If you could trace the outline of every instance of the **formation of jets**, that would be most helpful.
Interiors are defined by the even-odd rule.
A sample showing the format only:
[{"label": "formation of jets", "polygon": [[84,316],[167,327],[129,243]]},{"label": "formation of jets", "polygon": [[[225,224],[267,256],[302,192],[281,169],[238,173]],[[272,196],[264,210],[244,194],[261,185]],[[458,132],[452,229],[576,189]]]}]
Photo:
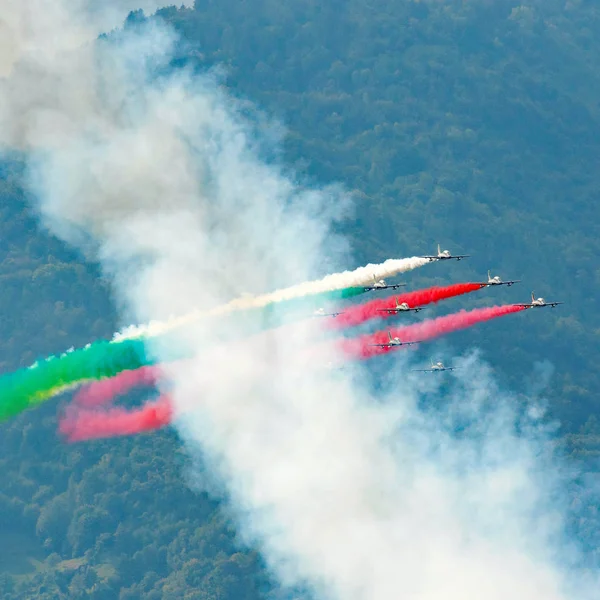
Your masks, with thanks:
[{"label": "formation of jets", "polygon": [[386,284],[385,280],[381,279],[377,280],[375,276],[373,276],[373,285],[364,287],[364,291],[380,290],[389,289],[397,289],[406,285],[405,283],[394,284],[390,285]]},{"label": "formation of jets", "polygon": [[[549,306],[553,308],[558,305],[564,303],[555,301],[551,302],[547,302],[542,298],[535,298],[534,291],[531,294],[531,303],[517,304],[513,305],[526,308],[531,308]],[[431,260],[429,261],[454,259],[459,260],[469,257],[471,255],[452,255],[449,250],[441,250],[440,244],[438,244],[438,252],[436,256],[431,255],[421,257]],[[488,278],[487,282],[480,285],[485,286],[505,285],[509,287],[516,283],[518,283],[522,280],[501,281],[503,280],[497,275],[492,278],[491,273],[488,269]]]},{"label": "formation of jets", "polygon": [[388,348],[397,346],[417,344],[419,343],[418,341],[408,342],[403,342],[397,337],[392,337],[391,332],[388,331],[388,335],[389,341],[388,343],[378,344],[370,344],[371,346],[382,347],[386,347]]},{"label": "formation of jets", "polygon": [[[425,307],[410,307],[407,302],[400,303],[396,297],[396,305],[390,308],[377,310],[392,315],[396,315],[402,312],[418,312]],[[400,283],[388,285],[384,279],[377,279],[373,274],[373,284],[362,288],[366,291],[391,289],[395,290],[406,285],[405,283]],[[439,243],[437,255],[427,255],[422,257],[431,261],[455,259],[460,260],[464,258],[470,257],[470,255],[452,255],[449,250],[442,250]],[[536,298],[532,291],[532,299],[530,303],[516,304],[514,306],[530,308],[549,306],[553,308],[564,302],[547,302],[542,298]],[[505,285],[509,287],[522,280],[517,280],[503,281],[499,275],[491,276],[491,272],[488,269],[488,275],[487,282],[482,282],[481,287]],[[325,313],[324,309],[320,308],[314,312],[314,316],[331,317],[336,317],[344,313],[340,312]]]},{"label": "formation of jets", "polygon": [[407,312],[411,311],[418,312],[426,307],[410,307],[407,302],[399,302],[398,298],[396,298],[396,303],[395,307],[384,309],[378,309],[378,312],[384,312],[390,315],[394,315],[400,312]]},{"label": "formation of jets", "polygon": [[436,364],[431,359],[431,368],[427,369],[413,369],[413,372],[431,372],[450,371],[454,370],[458,367],[445,367],[443,363],[439,360]]},{"label": "formation of jets", "polygon": [[[406,302],[401,302],[396,296],[395,306],[377,310],[390,315],[397,315],[402,312],[418,312],[426,307],[420,306],[411,306]],[[535,298],[535,294],[531,291],[531,302],[512,305],[529,309],[549,306],[553,308],[564,302],[556,301],[547,302],[544,298]],[[452,255],[449,250],[442,250],[438,243],[437,255],[428,255],[421,257],[433,261],[437,261],[454,259],[458,261],[471,255]],[[503,281],[498,275],[492,276],[488,269],[487,281],[480,283],[481,287],[506,285],[508,288],[522,280],[515,280]],[[373,275],[373,285],[363,287],[365,291],[392,289],[397,289],[407,284],[401,283],[389,285],[382,279],[378,279]],[[397,337],[392,337],[391,331],[388,331],[388,342],[379,344],[369,344],[373,346],[387,348],[402,346],[408,346],[419,343],[418,341],[404,342]],[[424,369],[413,369],[414,372],[439,372],[455,370],[459,367],[447,367],[440,361],[434,363],[432,359],[430,368]],[[343,312],[326,313],[322,307],[313,312],[315,316],[333,317],[340,316]]]}]

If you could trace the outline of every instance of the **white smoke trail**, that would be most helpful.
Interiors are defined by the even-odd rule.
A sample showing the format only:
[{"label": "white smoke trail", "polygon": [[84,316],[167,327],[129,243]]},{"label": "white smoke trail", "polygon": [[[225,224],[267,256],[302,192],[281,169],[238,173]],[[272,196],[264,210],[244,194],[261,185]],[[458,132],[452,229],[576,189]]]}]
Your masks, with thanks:
[{"label": "white smoke trail", "polygon": [[[569,559],[561,550],[560,477],[551,467],[537,420],[520,423],[511,401],[495,389],[488,374],[473,361],[443,407],[424,408],[421,384],[407,376],[400,360],[388,393],[372,394],[363,364],[345,371],[301,370],[296,346],[312,332],[294,328],[293,337],[260,336],[252,343],[232,344],[183,365],[168,365],[178,411],[186,416],[178,426],[191,451],[200,447],[209,465],[223,482],[245,537],[261,548],[272,571],[284,585],[307,584],[319,597],[349,600],[456,600],[557,600],[593,598],[579,579],[570,589]],[[98,241],[100,256],[131,316],[144,321],[225,304],[234,292],[265,286],[274,272],[292,273],[296,280],[312,280],[323,258],[339,251],[328,230],[338,198],[333,192],[307,191],[296,186],[280,169],[261,159],[264,139],[212,79],[178,74],[149,83],[148,68],[166,65],[173,36],[157,25],[129,34],[115,44],[90,45],[74,56],[64,50],[14,63],[0,115],[5,140],[36,153],[32,177],[46,221],[64,238],[81,244],[90,234]],[[173,332],[178,344],[197,352],[217,335],[210,321],[202,320]],[[35,18],[43,21],[48,12],[40,1]],[[165,349],[156,343],[155,350],[161,358]],[[42,37],[39,44],[52,44],[52,38]]]},{"label": "white smoke trail", "polygon": [[160,335],[179,327],[192,324],[198,319],[217,316],[229,313],[236,310],[259,308],[282,301],[353,287],[367,286],[377,279],[385,278],[409,271],[429,263],[428,259],[420,257],[410,257],[401,259],[389,259],[380,264],[371,264],[349,271],[331,274],[319,280],[306,282],[255,297],[247,296],[235,299],[208,311],[196,311],[184,316],[171,318],[164,322],[152,322],[146,325],[137,326],[133,325],[125,328],[114,336],[115,341],[137,337],[146,336],[150,337]]}]

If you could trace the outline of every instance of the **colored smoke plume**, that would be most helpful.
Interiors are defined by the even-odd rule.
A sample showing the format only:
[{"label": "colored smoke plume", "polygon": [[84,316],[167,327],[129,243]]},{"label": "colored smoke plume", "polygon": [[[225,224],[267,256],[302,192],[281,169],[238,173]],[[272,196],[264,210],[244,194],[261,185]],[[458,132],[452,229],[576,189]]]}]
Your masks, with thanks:
[{"label": "colored smoke plume", "polygon": [[410,308],[423,306],[453,297],[458,296],[478,290],[485,286],[479,283],[460,283],[442,287],[435,286],[430,288],[400,294],[384,298],[379,298],[372,301],[344,308],[343,313],[332,319],[328,324],[333,328],[340,328],[354,326],[375,318],[386,318],[390,316],[385,310],[394,308],[397,303],[407,303]]},{"label": "colored smoke plume", "polygon": [[125,340],[121,342],[98,341],[83,348],[67,352],[59,356],[52,356],[39,361],[30,367],[0,376],[0,420],[6,419],[73,387],[92,380],[113,376],[125,369],[135,369],[154,362],[147,352],[144,343],[140,340]]},{"label": "colored smoke plume", "polygon": [[202,318],[213,318],[235,311],[267,308],[273,305],[283,305],[279,308],[285,311],[289,309],[288,304],[297,300],[314,299],[319,302],[323,300],[327,301],[352,297],[366,292],[363,286],[371,286],[374,277],[378,279],[406,272],[427,264],[429,260],[416,257],[397,259],[390,259],[380,264],[370,264],[353,270],[328,275],[321,279],[303,283],[262,295],[238,298],[207,311],[196,310],[184,316],[172,318],[164,322],[152,322],[146,325],[128,327],[118,334],[114,339],[159,335],[176,328],[191,324]]},{"label": "colored smoke plume", "polygon": [[145,366],[138,369],[124,371],[110,378],[90,383],[77,392],[74,396],[73,403],[79,406],[90,408],[104,405],[111,402],[116,396],[125,394],[133,388],[143,386],[151,386],[155,385],[161,376],[161,371],[159,366]]},{"label": "colored smoke plume", "polygon": [[[511,397],[501,393],[479,361],[472,361],[452,392],[429,405],[400,365],[374,393],[365,361],[357,361],[342,371],[299,369],[297,344],[315,338],[316,320],[308,320],[292,341],[272,335],[260,343],[231,344],[227,352],[205,352],[222,338],[235,339],[236,328],[202,319],[174,332],[173,347],[152,342],[172,389],[174,424],[199,467],[193,483],[200,487],[206,472],[215,475],[207,484],[229,504],[242,540],[260,549],[271,575],[290,594],[304,589],[315,598],[366,600],[415,599],[506,600],[595,598],[598,590],[574,570],[562,532],[568,510],[558,469],[548,453],[546,432],[536,410],[522,412]],[[45,221],[56,234],[89,250],[92,238],[106,274],[111,277],[126,322],[164,321],[172,315],[215,309],[246,292],[288,288],[298,281],[313,281],[351,261],[345,241],[335,234],[349,206],[342,189],[310,189],[278,159],[284,133],[246,102],[232,98],[220,76],[173,69],[177,36],[158,22],[140,24],[69,53],[62,45],[76,34],[82,16],[77,3],[20,1],[30,20],[28,31],[54,33],[35,41],[45,50],[16,63],[0,102],[0,135],[33,150],[30,181]],[[174,348],[194,357],[185,363],[168,363]],[[53,30],[56,6],[64,8],[64,20]],[[336,358],[336,344],[324,358]]]},{"label": "colored smoke plume", "polygon": [[148,402],[139,408],[129,410],[121,407],[112,407],[104,410],[98,409],[83,408],[73,405],[67,408],[64,415],[59,422],[59,432],[70,442],[129,435],[156,430],[170,424],[173,417],[173,404],[170,396],[164,395],[157,400]]},{"label": "colored smoke plume", "polygon": [[[471,311],[462,311],[433,319],[427,320],[403,327],[393,328],[389,331],[392,337],[397,337],[403,342],[411,342],[426,341],[506,315],[526,310],[524,307],[513,305],[506,305],[475,309]],[[381,331],[374,334],[370,334],[350,339],[345,339],[338,343],[344,356],[355,358],[368,358],[388,352],[402,347],[378,347],[371,344],[385,344],[389,341],[388,331]]]}]

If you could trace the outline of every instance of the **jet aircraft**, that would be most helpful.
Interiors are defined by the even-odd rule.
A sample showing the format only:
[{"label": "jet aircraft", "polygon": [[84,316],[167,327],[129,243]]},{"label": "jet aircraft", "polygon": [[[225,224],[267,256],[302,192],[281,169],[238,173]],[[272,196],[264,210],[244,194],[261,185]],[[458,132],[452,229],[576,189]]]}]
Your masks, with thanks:
[{"label": "jet aircraft", "polygon": [[539,307],[550,306],[553,308],[558,305],[564,302],[547,302],[541,297],[536,299],[532,291],[531,296],[532,301],[528,304],[517,304],[513,305],[527,308]]},{"label": "jet aircraft", "polygon": [[403,342],[397,337],[392,338],[391,332],[388,332],[389,342],[382,344],[370,344],[371,346],[384,347],[389,347],[387,348],[398,346],[406,345],[410,345],[419,343],[418,341],[410,342]]},{"label": "jet aircraft", "polygon": [[506,285],[509,287],[516,283],[520,282],[521,280],[506,281],[506,282],[502,281],[500,277],[498,276],[491,277],[490,271],[488,269],[488,280],[486,285],[488,286],[499,285]]},{"label": "jet aircraft", "polygon": [[403,283],[388,285],[383,278],[378,280],[373,275],[373,286],[365,286],[364,289],[366,291],[376,290],[391,289],[399,289],[397,288],[407,285]]},{"label": "jet aircraft", "polygon": [[469,255],[451,255],[450,250],[441,250],[440,244],[438,244],[438,252],[436,256],[430,255],[423,256],[420,258],[426,258],[430,260],[430,261],[454,259],[459,260],[471,256]]},{"label": "jet aircraft", "polygon": [[456,367],[445,367],[441,361],[434,364],[433,360],[431,360],[431,368],[427,369],[414,369],[413,372],[429,372],[450,371],[456,369]]},{"label": "jet aircraft", "polygon": [[378,309],[379,312],[384,312],[390,315],[398,314],[400,312],[404,312],[413,311],[417,312],[423,309],[425,307],[411,307],[405,302],[399,303],[398,298],[396,298],[396,303],[395,307],[390,308],[386,309]]},{"label": "jet aircraft", "polygon": [[314,311],[313,316],[330,317],[335,317],[340,315],[344,313],[343,312],[339,312],[327,313],[326,314],[323,308],[319,308]]}]

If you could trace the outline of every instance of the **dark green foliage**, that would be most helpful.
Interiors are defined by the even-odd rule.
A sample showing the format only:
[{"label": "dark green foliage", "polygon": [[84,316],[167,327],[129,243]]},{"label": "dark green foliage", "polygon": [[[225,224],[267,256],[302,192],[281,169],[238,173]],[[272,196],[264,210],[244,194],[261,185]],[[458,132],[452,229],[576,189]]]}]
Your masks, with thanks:
[{"label": "dark green foliage", "polygon": [[[340,181],[357,193],[356,222],[348,224],[358,264],[413,253],[431,253],[436,243],[474,256],[461,264],[437,264],[409,275],[412,287],[439,282],[481,280],[489,268],[507,278],[523,279],[519,287],[490,289],[485,294],[460,300],[460,306],[472,307],[495,302],[526,302],[530,291],[569,303],[552,312],[532,312],[502,327],[489,325],[453,336],[457,346],[478,345],[511,382],[520,387],[537,360],[551,360],[556,367],[551,386],[552,413],[570,430],[579,428],[596,408],[600,374],[594,368],[600,324],[598,295],[600,246],[598,208],[600,177],[595,158],[600,150],[600,110],[596,101],[600,84],[595,65],[600,54],[600,41],[590,33],[600,24],[600,9],[591,3],[572,3],[566,12],[562,1],[526,2],[519,7],[500,2],[375,2],[321,3],[304,0],[285,7],[269,0],[241,3],[229,0],[197,3],[194,10],[166,9],[159,14],[177,27],[184,37],[181,47],[198,69],[218,61],[228,65],[232,92],[253,99],[272,114],[280,115],[290,130],[286,140],[286,157],[320,182]],[[437,307],[437,312],[456,310],[456,301]]]},{"label": "dark green foliage", "polygon": [[[556,367],[548,393],[551,415],[562,419],[566,451],[595,471],[600,453],[600,428],[594,415],[599,407],[599,262],[600,118],[599,107],[600,9],[596,3],[559,1],[485,2],[299,0],[288,4],[271,0],[202,0],[192,9],[164,8],[159,14],[183,34],[176,65],[202,69],[219,62],[228,66],[231,92],[251,99],[286,122],[285,159],[319,182],[341,181],[357,195],[355,221],[345,227],[355,243],[356,265],[414,253],[430,253],[437,243],[474,257],[462,263],[430,265],[406,278],[412,288],[454,281],[481,280],[488,268],[524,282],[518,286],[490,290],[436,307],[430,315],[497,302],[525,302],[532,287],[538,295],[569,302],[556,310],[533,311],[453,336],[455,349],[478,346],[509,383],[522,389],[537,360],[549,360]],[[191,492],[185,481],[179,442],[171,432],[64,447],[56,435],[56,400],[0,426],[0,461],[3,485],[0,494],[0,593],[3,599],[39,598],[248,600],[259,597],[266,583],[257,555],[240,550],[221,510],[205,496]],[[0,373],[27,365],[40,357],[111,335],[117,325],[109,290],[98,269],[37,228],[22,189],[19,162],[0,165]],[[595,547],[599,519],[596,501],[583,485],[572,494],[582,510],[574,532]],[[144,16],[135,12],[126,24],[134,28]]]},{"label": "dark green foliage", "polygon": [[[212,501],[191,491],[185,480],[180,444],[172,433],[70,446],[63,445],[57,434],[57,412],[61,403],[53,400],[35,410],[24,413],[0,427],[0,463],[3,481],[0,499],[0,592],[3,599],[34,597],[42,599],[77,598],[112,600],[119,597],[146,598],[180,598],[210,590],[210,597],[225,598],[228,591],[243,587],[246,599],[258,597],[256,557],[251,553],[240,560],[233,533]],[[4,372],[22,366],[45,354],[83,345],[97,337],[110,337],[117,326],[107,289],[95,266],[87,266],[59,242],[40,231],[25,202],[16,167],[3,167],[0,195],[2,201],[0,275],[4,281],[0,297],[0,358]],[[219,583],[220,574],[229,560],[233,566],[229,579]],[[199,561],[201,569],[191,568]]]}]

